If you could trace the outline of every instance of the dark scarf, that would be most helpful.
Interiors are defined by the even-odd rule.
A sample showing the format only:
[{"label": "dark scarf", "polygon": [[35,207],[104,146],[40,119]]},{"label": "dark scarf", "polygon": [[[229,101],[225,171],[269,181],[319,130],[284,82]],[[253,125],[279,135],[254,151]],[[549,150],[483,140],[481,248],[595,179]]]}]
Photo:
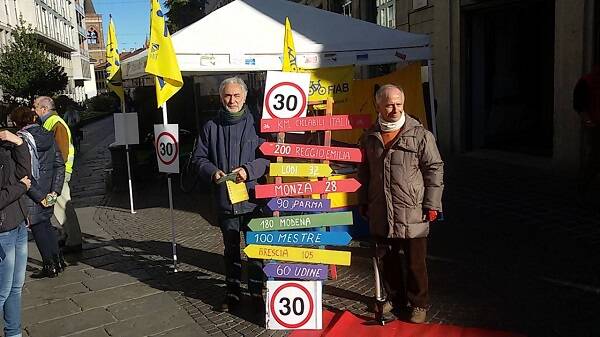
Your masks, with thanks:
[{"label": "dark scarf", "polygon": [[227,111],[227,110],[222,107],[220,108],[219,113],[220,118],[224,123],[226,125],[231,125],[236,124],[243,119],[244,116],[247,111],[247,108],[245,104],[240,111],[235,113]]}]

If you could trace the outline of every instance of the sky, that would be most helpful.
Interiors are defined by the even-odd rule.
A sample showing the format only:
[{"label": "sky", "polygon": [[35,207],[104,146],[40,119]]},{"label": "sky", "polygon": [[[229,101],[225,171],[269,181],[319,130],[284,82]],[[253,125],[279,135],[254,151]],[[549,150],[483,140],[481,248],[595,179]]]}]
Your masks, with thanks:
[{"label": "sky", "polygon": [[98,14],[102,14],[103,18],[105,43],[108,30],[109,14],[112,14],[113,19],[116,29],[117,38],[120,51],[124,51],[137,48],[142,47],[149,32],[149,22],[150,0],[92,0],[95,9]]}]

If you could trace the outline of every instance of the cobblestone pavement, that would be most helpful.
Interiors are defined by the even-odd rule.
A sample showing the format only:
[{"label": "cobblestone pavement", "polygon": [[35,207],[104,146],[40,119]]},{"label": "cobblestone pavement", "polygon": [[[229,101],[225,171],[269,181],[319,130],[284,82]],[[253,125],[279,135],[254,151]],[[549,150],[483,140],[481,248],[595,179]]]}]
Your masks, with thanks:
[{"label": "cobblestone pavement", "polygon": [[[600,257],[597,253],[600,242],[600,204],[597,199],[585,202],[578,201],[573,181],[547,171],[542,165],[524,166],[523,160],[497,160],[498,154],[487,156],[462,156],[448,159],[446,168],[445,221],[434,225],[430,233],[428,262],[432,305],[429,311],[429,322],[515,331],[534,336],[600,336],[600,329],[593,324],[600,298],[600,280],[597,273]],[[189,195],[177,190],[177,176],[173,176],[177,252],[180,272],[171,273],[172,248],[166,177],[161,177],[147,178],[136,182],[134,196],[137,214],[130,214],[127,192],[111,193],[93,212],[93,223],[108,234],[119,251],[107,256],[132,258],[151,281],[137,280],[146,285],[158,284],[192,318],[198,328],[211,336],[283,336],[286,332],[266,331],[262,327],[264,318],[248,305],[232,315],[213,310],[224,294],[221,232],[210,224],[210,196],[202,186]],[[338,267],[338,279],[326,281],[324,288],[324,305],[330,309],[349,310],[357,314],[370,315],[367,308],[373,296],[372,275],[369,251],[361,242],[356,241],[348,248],[352,253],[352,267]],[[108,152],[99,147],[94,158],[87,160],[84,166],[91,166],[89,176],[83,168],[75,179],[87,179],[74,194],[83,203],[96,203],[94,198],[103,183],[101,171],[109,158]],[[193,336],[198,335],[182,333],[178,336]]]}]

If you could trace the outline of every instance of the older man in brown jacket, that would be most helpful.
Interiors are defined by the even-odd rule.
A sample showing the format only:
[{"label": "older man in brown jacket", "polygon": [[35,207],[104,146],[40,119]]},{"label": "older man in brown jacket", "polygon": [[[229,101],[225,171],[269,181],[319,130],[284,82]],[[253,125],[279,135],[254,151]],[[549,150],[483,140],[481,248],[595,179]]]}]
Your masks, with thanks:
[{"label": "older man in brown jacket", "polygon": [[[401,88],[391,85],[384,85],[377,91],[375,99],[378,119],[374,126],[363,134],[361,145],[365,158],[359,169],[359,179],[362,185],[359,195],[361,214],[369,219],[371,234],[377,244],[376,251],[388,300],[387,310],[395,309],[401,311],[409,309],[409,321],[416,323],[424,323],[429,304],[426,259],[427,238],[429,231],[429,223],[437,218],[438,212],[442,210],[441,200],[443,188],[443,163],[433,135],[421,123],[404,112],[404,93]],[[406,276],[401,264],[405,264]]]}]

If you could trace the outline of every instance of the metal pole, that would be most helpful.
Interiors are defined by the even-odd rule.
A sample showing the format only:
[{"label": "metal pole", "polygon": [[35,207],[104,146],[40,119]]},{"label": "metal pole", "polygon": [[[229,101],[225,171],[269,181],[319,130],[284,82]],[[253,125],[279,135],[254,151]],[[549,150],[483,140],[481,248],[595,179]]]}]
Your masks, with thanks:
[{"label": "metal pole", "polygon": [[[131,214],[135,214],[133,197],[132,182],[131,172],[130,161],[129,146],[127,141],[127,137],[125,137],[125,142],[126,156],[127,164],[128,182],[129,192],[130,206]],[[122,113],[125,114],[125,110],[126,106],[124,98],[121,103],[121,105]]]},{"label": "metal pole", "polygon": [[432,64],[431,60],[427,60],[428,70],[428,85],[429,89],[430,107],[431,126],[431,130],[433,134],[436,138],[438,137],[437,133],[436,114],[433,81],[432,68]]},{"label": "metal pole", "polygon": [[[176,231],[174,219],[173,208],[172,186],[170,174],[167,174],[168,186],[169,201],[170,213],[170,218],[172,233],[172,242],[173,264],[173,270],[175,273],[178,272],[177,265]],[[163,103],[162,107],[163,111],[163,125],[168,125],[167,108],[167,104]]]}]

